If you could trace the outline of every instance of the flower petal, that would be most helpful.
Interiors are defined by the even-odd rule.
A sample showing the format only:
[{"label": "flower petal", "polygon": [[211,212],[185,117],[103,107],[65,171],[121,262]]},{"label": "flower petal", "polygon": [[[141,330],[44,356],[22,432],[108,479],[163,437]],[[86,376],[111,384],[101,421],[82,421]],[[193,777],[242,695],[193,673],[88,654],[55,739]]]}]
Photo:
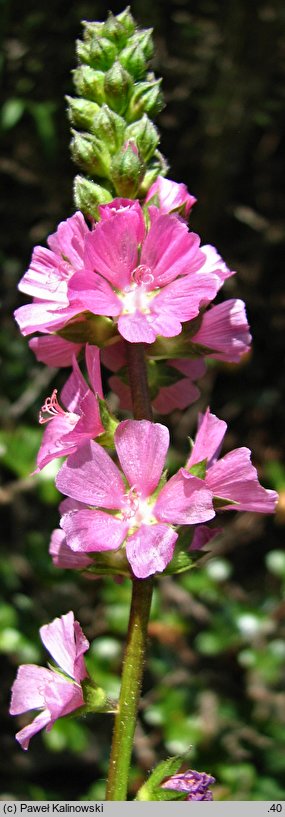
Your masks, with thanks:
[{"label": "flower petal", "polygon": [[51,670],[32,664],[25,664],[18,667],[17,675],[12,687],[11,705],[9,710],[11,715],[17,715],[27,711],[45,707],[44,689],[46,684],[51,683],[54,674]]},{"label": "flower petal", "polygon": [[238,299],[232,299],[214,306],[204,313],[201,326],[196,335],[191,338],[192,342],[206,346],[213,350],[212,354],[207,356],[220,360],[228,362],[239,362],[242,355],[246,353],[249,349],[251,338],[247,321],[244,302]]},{"label": "flower petal", "polygon": [[94,315],[115,316],[121,313],[121,303],[108,282],[99,275],[93,272],[85,270],[84,273],[76,273],[72,278],[69,285],[69,291],[72,296],[76,298],[77,303],[80,303],[80,308],[76,311],[85,310],[90,310]]},{"label": "flower petal", "polygon": [[226,422],[211,414],[208,407],[204,415],[199,414],[198,425],[198,430],[195,439],[194,445],[190,456],[187,462],[187,468],[206,459],[208,462],[208,468],[217,459],[227,428]]},{"label": "flower petal", "polygon": [[72,372],[64,385],[60,395],[60,399],[64,406],[71,412],[79,413],[80,403],[89,390],[87,383],[82,374],[75,357],[74,356],[72,363]]},{"label": "flower petal", "polygon": [[211,491],[206,488],[204,481],[198,478],[186,473],[185,469],[180,469],[166,484],[159,493],[158,498],[153,510],[154,515],[159,521],[168,522],[173,525],[180,524],[195,524],[201,522],[207,521],[215,516],[215,512],[213,508],[212,497]]},{"label": "flower petal", "polygon": [[143,579],[157,572],[162,572],[171,560],[173,555],[175,543],[178,535],[170,526],[160,524],[154,525],[142,525],[139,530],[127,539],[126,550],[127,557],[131,565],[134,574],[138,579]]},{"label": "flower petal", "polygon": [[200,392],[196,385],[192,383],[190,379],[186,378],[182,378],[182,379],[168,386],[161,387],[158,394],[155,398],[152,403],[154,409],[161,414],[168,414],[177,409],[183,410],[189,406],[199,398]]},{"label": "flower petal", "polygon": [[165,286],[151,302],[151,311],[159,315],[162,313],[176,317],[180,322],[187,321],[197,316],[199,312],[200,307],[210,302],[215,296],[217,292],[219,284],[219,280],[217,276],[211,273],[194,272],[176,280]]},{"label": "flower petal", "polygon": [[103,397],[102,382],[101,378],[100,355],[100,349],[96,346],[86,343],[85,356],[87,368],[90,384],[92,388],[95,395],[98,394],[102,399]]},{"label": "flower petal", "polygon": [[45,727],[51,722],[51,716],[49,711],[44,710],[33,720],[31,724],[28,725],[21,730],[15,735],[16,739],[20,744],[23,750],[27,750],[29,746],[30,739]]},{"label": "flower petal", "polygon": [[84,344],[67,341],[56,335],[46,335],[32,338],[29,342],[29,346],[35,354],[37,360],[51,367],[61,367],[70,366],[74,355],[78,355],[83,345]]},{"label": "flower petal", "polygon": [[195,527],[191,545],[189,549],[191,551],[199,550],[207,544],[214,538],[223,533],[223,529],[218,527],[216,528],[211,528],[206,525],[199,525]]},{"label": "flower petal", "polygon": [[121,466],[128,480],[130,486],[140,491],[142,499],[151,496],[159,483],[169,444],[169,432],[166,426],[145,420],[127,420],[120,423],[115,432],[115,444]]},{"label": "flower petal", "polygon": [[222,510],[253,511],[263,513],[274,513],[275,507],[278,500],[278,494],[274,491],[266,489],[260,485],[256,469],[251,462],[251,453],[249,449],[243,447],[230,452],[217,462],[207,471],[206,480],[206,484],[212,491],[214,495],[240,503],[235,506],[226,505]]},{"label": "flower petal", "polygon": [[83,553],[76,553],[67,545],[66,538],[64,531],[60,529],[56,529],[52,532],[49,550],[49,552],[52,558],[53,563],[56,567],[64,569],[84,569],[92,564],[92,560]]},{"label": "flower petal", "polygon": [[67,545],[73,550],[80,553],[97,552],[115,550],[123,543],[128,531],[128,523],[109,514],[99,511],[87,509],[71,513],[64,516],[61,521],[61,525],[66,535]]},{"label": "flower petal", "polygon": [[187,226],[174,215],[160,215],[153,222],[143,244],[140,263],[150,268],[155,281],[152,288],[166,285],[178,277],[198,270],[204,264],[204,257],[200,249],[200,239],[198,235],[188,232]]},{"label": "flower petal", "polygon": [[138,311],[131,314],[126,314],[120,315],[118,322],[118,330],[123,337],[130,342],[152,343],[156,340],[157,333],[148,320],[148,316]]},{"label": "flower petal", "polygon": [[133,208],[122,212],[117,211],[113,218],[98,223],[95,229],[86,239],[84,259],[86,268],[98,273],[119,290],[123,289],[130,284],[132,270],[136,268],[138,259],[139,229],[139,222],[137,214]]},{"label": "flower petal", "polygon": [[59,224],[56,232],[49,236],[47,243],[52,251],[58,255],[67,258],[70,263],[75,269],[79,269],[83,267],[83,255],[85,238],[90,232],[88,227],[81,212],[77,211],[69,218]]},{"label": "flower petal", "polygon": [[67,675],[79,682],[88,675],[87,674],[82,656],[89,647],[89,643],[84,635],[78,622],[74,620],[74,613],[71,611],[67,614],[55,619],[51,623],[40,628],[40,634],[42,642],[55,661]]},{"label": "flower petal", "polygon": [[56,485],[63,494],[87,504],[112,509],[119,509],[124,499],[125,489],[124,483],[118,468],[103,448],[95,442],[91,442],[82,446],[79,451],[71,455],[61,468],[56,479]]}]

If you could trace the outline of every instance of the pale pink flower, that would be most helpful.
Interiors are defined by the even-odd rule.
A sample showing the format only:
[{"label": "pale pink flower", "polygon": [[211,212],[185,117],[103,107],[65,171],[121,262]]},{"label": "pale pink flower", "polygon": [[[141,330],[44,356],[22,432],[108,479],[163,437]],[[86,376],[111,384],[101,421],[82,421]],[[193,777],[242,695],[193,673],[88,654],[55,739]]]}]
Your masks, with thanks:
[{"label": "pale pink flower", "polygon": [[29,335],[35,331],[50,332],[63,327],[68,320],[76,315],[80,310],[75,302],[71,303],[67,285],[75,272],[82,271],[83,265],[84,240],[89,231],[81,212],[77,212],[65,221],[60,223],[56,232],[48,238],[48,249],[40,246],[34,248],[30,267],[24,275],[19,284],[20,291],[33,297],[33,302],[17,309],[14,314],[17,322],[23,335]]},{"label": "pale pink flower", "polygon": [[256,469],[251,462],[251,453],[249,449],[244,447],[233,450],[218,460],[220,450],[227,427],[226,423],[220,420],[207,409],[204,415],[199,415],[199,425],[193,448],[187,463],[187,469],[207,459],[206,469],[205,484],[212,493],[212,495],[228,501],[220,505],[221,510],[253,511],[263,513],[273,513],[278,499],[278,494],[274,491],[263,488],[259,483]]},{"label": "pale pink flower", "polygon": [[169,432],[165,426],[147,421],[126,420],[120,423],[115,433],[115,445],[122,473],[104,449],[95,442],[90,442],[71,455],[59,471],[56,482],[58,489],[72,499],[84,504],[81,510],[76,509],[64,514],[60,524],[66,535],[67,545],[77,553],[92,553],[117,549],[125,543],[127,557],[136,578],[144,578],[156,572],[162,572],[171,559],[178,535],[174,528],[178,525],[191,525],[211,519],[214,515],[210,494],[203,481],[182,469],[157,492],[169,443]]},{"label": "pale pink flower", "polygon": [[200,328],[196,334],[191,337],[191,343],[196,343],[211,349],[207,356],[227,362],[239,362],[242,355],[249,351],[251,341],[251,337],[247,320],[244,302],[238,299],[231,299],[219,304],[213,306],[203,314],[202,323]]},{"label": "pale pink flower", "polygon": [[71,366],[73,361],[74,356],[77,357],[84,345],[83,343],[75,343],[64,339],[57,335],[50,334],[34,337],[29,342],[29,346],[34,353],[37,360],[51,367],[62,367]]},{"label": "pale pink flower", "polygon": [[16,738],[23,749],[28,749],[30,739],[38,732],[45,727],[48,732],[58,718],[66,715],[84,705],[84,701],[81,683],[87,676],[83,655],[89,647],[89,642],[85,637],[78,622],[74,620],[73,611],[40,628],[41,640],[57,665],[55,669],[47,669],[35,665],[27,664],[20,666],[12,688],[10,714],[17,715],[30,710],[41,710],[32,723],[22,729],[16,734]]},{"label": "pale pink flower", "polygon": [[103,397],[100,371],[99,348],[86,344],[86,363],[91,387],[90,389],[82,374],[75,357],[73,360],[73,371],[62,390],[59,403],[57,399],[57,390],[53,390],[52,396],[47,398],[40,412],[40,424],[47,424],[37,458],[37,471],[39,471],[54,459],[73,453],[85,442],[103,433],[104,429],[101,421],[97,395]]},{"label": "pale pink flower", "polygon": [[189,193],[185,184],[181,183],[177,183],[161,176],[159,176],[150,188],[145,199],[145,204],[154,201],[157,205],[161,214],[168,214],[174,211],[178,211],[178,213],[187,218],[193,205],[196,203],[197,199]]},{"label": "pale pink flower", "polygon": [[225,265],[213,248],[200,248],[200,239],[196,234],[188,232],[187,226],[174,215],[158,215],[142,241],[143,219],[135,207],[116,211],[112,217],[98,223],[85,239],[84,272],[75,273],[70,280],[69,290],[76,303],[80,303],[82,312],[87,310],[94,314],[112,317],[118,324],[119,333],[128,341],[152,343],[158,335],[172,337],[181,333],[181,323],[196,317],[201,307],[207,305],[215,296],[224,279],[230,272],[225,272]]},{"label": "pale pink flower", "polygon": [[213,795],[208,787],[216,782],[215,778],[204,772],[200,773],[194,770],[188,770],[182,773],[173,775],[162,784],[162,788],[185,793],[188,797],[184,797],[186,801],[213,801]]},{"label": "pale pink flower", "polygon": [[49,552],[52,558],[53,563],[56,567],[64,569],[80,569],[84,570],[84,568],[89,567],[92,563],[92,559],[83,553],[77,553],[69,548],[66,541],[66,537],[64,531],[61,529],[55,529],[52,533],[49,548]]}]

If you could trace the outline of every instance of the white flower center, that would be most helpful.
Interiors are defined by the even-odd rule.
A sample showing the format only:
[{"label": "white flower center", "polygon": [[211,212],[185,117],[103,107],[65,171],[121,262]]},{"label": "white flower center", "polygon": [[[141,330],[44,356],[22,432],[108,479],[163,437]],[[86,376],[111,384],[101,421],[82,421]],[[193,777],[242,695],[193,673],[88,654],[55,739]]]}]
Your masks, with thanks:
[{"label": "white flower center", "polygon": [[152,524],[157,521],[153,515],[153,503],[149,505],[149,500],[141,498],[141,494],[135,487],[131,487],[129,491],[125,495],[123,504],[121,509],[121,513],[124,520],[128,522],[130,528],[135,528],[140,527],[141,524]]},{"label": "white flower center", "polygon": [[123,307],[122,314],[134,314],[137,310],[144,313],[150,313],[149,302],[153,297],[153,290],[149,291],[149,287],[155,280],[150,268],[142,264],[134,269],[131,276],[132,282],[128,288],[123,292],[119,293],[120,300],[122,301]]}]

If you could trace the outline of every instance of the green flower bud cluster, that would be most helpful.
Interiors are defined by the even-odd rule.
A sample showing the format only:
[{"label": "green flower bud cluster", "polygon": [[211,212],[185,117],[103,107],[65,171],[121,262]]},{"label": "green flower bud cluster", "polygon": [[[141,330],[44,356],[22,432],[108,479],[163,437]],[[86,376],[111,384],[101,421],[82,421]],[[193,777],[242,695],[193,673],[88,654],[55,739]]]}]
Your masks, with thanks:
[{"label": "green flower bud cluster", "polygon": [[77,97],[67,97],[68,114],[72,127],[71,153],[73,158],[85,175],[75,177],[74,192],[76,208],[96,218],[98,204],[106,203],[116,196],[132,198],[143,198],[159,174],[164,175],[167,169],[166,162],[158,150],[160,138],[152,119],[163,107],[160,82],[149,69],[149,61],[153,54],[152,29],[138,29],[128,7],[115,17],[111,12],[104,23],[84,22],[83,39],[77,42],[76,50],[79,64],[72,74]]}]

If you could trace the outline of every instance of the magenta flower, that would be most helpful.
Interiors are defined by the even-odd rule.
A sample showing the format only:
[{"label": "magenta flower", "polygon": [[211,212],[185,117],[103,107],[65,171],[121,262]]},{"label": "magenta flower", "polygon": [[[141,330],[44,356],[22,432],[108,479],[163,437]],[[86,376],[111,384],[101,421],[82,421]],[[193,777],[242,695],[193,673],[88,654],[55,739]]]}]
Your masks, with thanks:
[{"label": "magenta flower", "polygon": [[92,559],[83,553],[76,553],[68,547],[65,534],[62,529],[55,529],[52,533],[49,548],[49,552],[52,558],[53,563],[56,567],[66,569],[83,569],[92,565]]},{"label": "magenta flower", "polygon": [[35,665],[27,664],[20,666],[12,688],[10,714],[17,715],[30,710],[41,710],[32,723],[22,729],[16,734],[16,738],[24,750],[28,749],[30,739],[38,732],[45,727],[48,732],[58,718],[66,715],[84,705],[84,701],[81,683],[87,676],[83,655],[89,647],[89,642],[85,637],[78,622],[74,620],[73,611],[40,628],[41,640],[56,663],[55,669],[47,669]]},{"label": "magenta flower", "polygon": [[199,344],[214,350],[207,356],[227,362],[239,362],[241,357],[249,350],[251,339],[245,311],[245,304],[240,299],[232,299],[213,306],[203,314],[202,323],[200,328],[196,334],[191,337],[191,342]]},{"label": "magenta flower", "polygon": [[[169,441],[169,432],[165,426],[147,421],[126,420],[120,423],[115,433],[115,445],[122,471],[116,466],[106,451],[95,442],[90,442],[68,458],[58,473],[56,483],[59,490],[77,502],[75,509],[62,515],[61,526],[65,533],[68,547],[78,553],[92,553],[117,549],[125,543],[126,554],[136,578],[144,578],[156,572],[161,572],[171,560],[178,535],[173,527],[185,524],[190,525],[209,520],[214,516],[211,494],[203,481],[182,469],[158,490]],[[83,503],[82,510],[78,510],[78,502]]]},{"label": "magenta flower", "polygon": [[75,302],[71,303],[68,291],[68,282],[75,272],[82,271],[83,267],[83,260],[84,240],[89,231],[81,212],[77,212],[65,221],[60,223],[55,233],[48,238],[49,249],[39,246],[34,249],[30,266],[18,285],[20,291],[33,297],[33,302],[17,309],[14,314],[17,322],[23,335],[31,334],[35,331],[47,332],[62,328],[68,320],[78,313],[80,309]]},{"label": "magenta flower", "polygon": [[162,784],[162,788],[169,789],[184,793],[188,796],[184,798],[187,801],[200,801],[204,800],[211,801],[213,800],[213,795],[209,788],[209,786],[215,783],[215,778],[204,772],[200,773],[194,770],[188,770],[185,772],[180,774],[176,774],[172,776]]},{"label": "magenta flower", "polygon": [[197,199],[189,193],[185,184],[181,183],[180,184],[160,176],[158,177],[149,190],[146,197],[145,202],[150,203],[154,200],[158,207],[161,214],[168,214],[174,211],[178,211],[182,215],[187,218],[193,205],[196,203]]},{"label": "magenta flower", "polygon": [[86,361],[89,378],[92,389],[89,388],[79,368],[76,358],[73,358],[73,371],[62,390],[60,399],[65,409],[58,402],[56,388],[52,393],[51,397],[47,398],[40,412],[40,423],[47,425],[37,457],[37,472],[54,459],[75,452],[82,444],[105,431],[101,422],[97,395],[103,397],[100,371],[99,348],[86,344]]},{"label": "magenta flower", "polygon": [[278,499],[278,494],[274,491],[263,488],[259,483],[257,472],[251,461],[251,453],[249,449],[244,447],[233,450],[218,460],[219,453],[227,427],[226,423],[220,420],[207,409],[205,415],[199,415],[199,425],[193,448],[187,463],[187,470],[199,462],[207,460],[205,484],[214,496],[227,500],[228,504],[220,505],[221,510],[253,511],[263,513],[273,513]]},{"label": "magenta flower", "polygon": [[112,216],[98,223],[85,239],[84,272],[75,273],[69,281],[70,298],[81,305],[81,311],[87,310],[94,314],[112,317],[117,322],[120,334],[129,341],[151,343],[160,335],[171,337],[179,334],[182,328],[181,323],[196,317],[201,306],[207,305],[215,296],[225,277],[231,274],[213,248],[200,248],[200,239],[196,234],[188,232],[187,226],[174,215],[156,215],[146,235],[142,212],[134,207],[118,209]]}]

